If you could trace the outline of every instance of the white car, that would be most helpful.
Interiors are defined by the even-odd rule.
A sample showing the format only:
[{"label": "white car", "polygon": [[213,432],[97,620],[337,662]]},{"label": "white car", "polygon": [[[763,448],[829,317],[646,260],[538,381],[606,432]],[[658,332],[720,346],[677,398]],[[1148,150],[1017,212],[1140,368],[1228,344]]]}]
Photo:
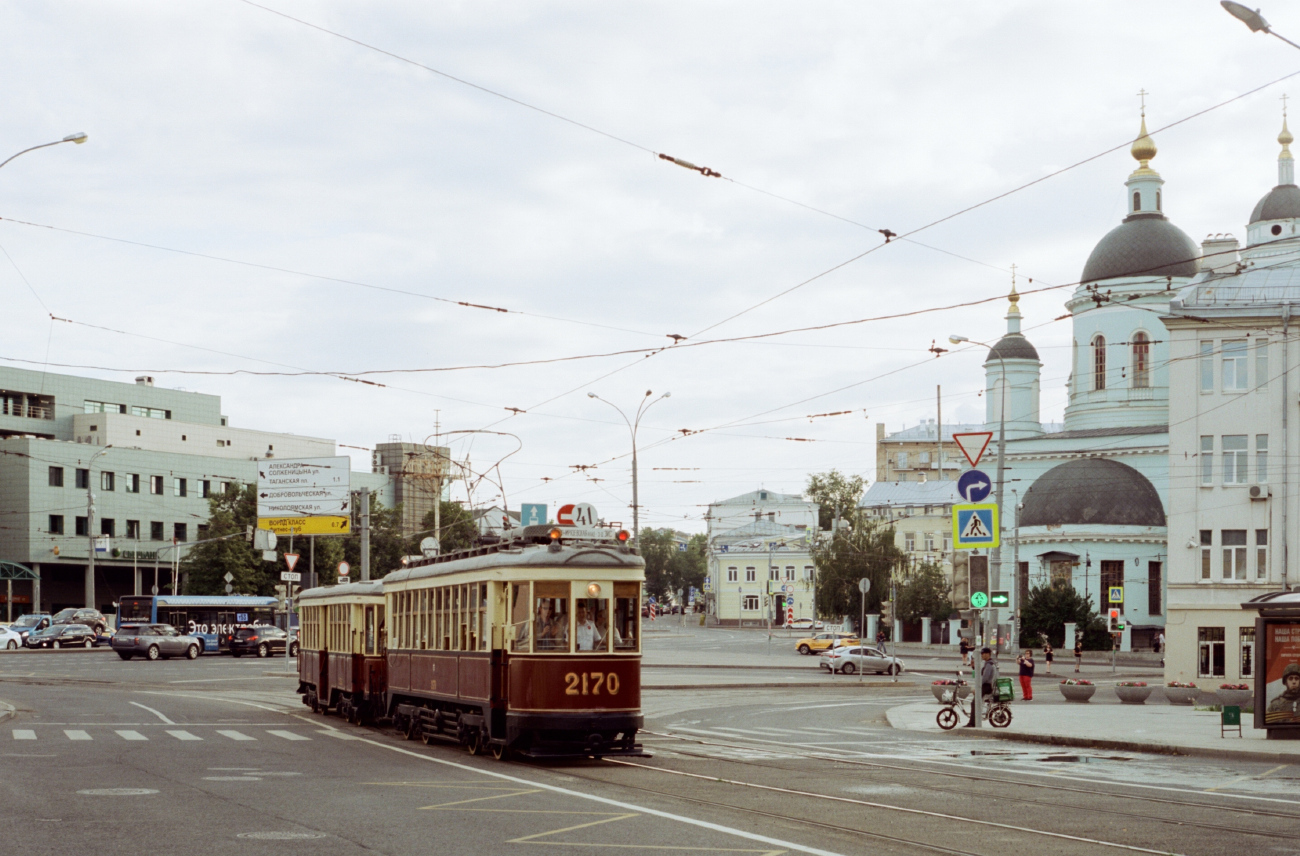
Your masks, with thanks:
[{"label": "white car", "polygon": [[823,653],[818,666],[833,673],[852,674],[858,671],[893,674],[902,673],[905,669],[904,661],[896,657],[892,657],[882,650],[872,647],[847,646],[834,648]]},{"label": "white car", "polygon": [[787,629],[798,630],[820,630],[824,629],[824,625],[822,621],[809,618],[800,618],[786,624]]},{"label": "white car", "polygon": [[6,627],[0,630],[0,648],[8,650],[13,650],[23,646],[23,637],[17,632]]}]

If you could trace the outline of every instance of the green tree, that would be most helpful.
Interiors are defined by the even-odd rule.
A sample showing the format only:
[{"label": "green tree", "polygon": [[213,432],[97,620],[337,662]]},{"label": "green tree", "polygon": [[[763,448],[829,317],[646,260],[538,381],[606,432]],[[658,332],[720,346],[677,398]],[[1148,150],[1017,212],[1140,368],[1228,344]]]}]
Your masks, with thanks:
[{"label": "green tree", "polygon": [[675,594],[679,590],[685,591],[692,586],[698,588],[702,587],[707,565],[706,556],[707,537],[702,534],[691,536],[684,551],[678,548],[678,535],[671,529],[642,529],[640,533],[640,552],[646,563],[646,591],[658,599]]},{"label": "green tree", "polygon": [[933,620],[946,620],[953,611],[949,584],[942,567],[934,563],[927,562],[920,565],[906,577],[897,582],[897,600],[894,611],[897,618],[904,621],[917,621],[927,617]]},{"label": "green tree", "polygon": [[[401,561],[404,556],[418,554],[418,542],[414,543],[402,534],[400,503],[393,508],[386,508],[373,492],[370,496],[370,539],[371,579],[378,579],[402,567]],[[355,526],[343,544],[343,557],[354,570],[353,577],[361,580],[360,554],[360,534]]]},{"label": "green tree", "polygon": [[[231,483],[230,490],[210,496],[207,539],[225,538],[195,545],[186,552],[180,567],[186,578],[185,594],[224,596],[227,572],[233,576],[231,583],[234,595],[274,596],[274,585],[279,584],[279,572],[287,568],[282,558],[289,549],[289,538],[282,536],[277,541],[277,562],[266,562],[245,536],[248,526],[256,527],[256,486]],[[300,538],[295,546],[301,548],[306,546]],[[300,570],[307,570],[305,560]]]},{"label": "green tree", "polygon": [[837,513],[843,519],[851,519],[857,516],[858,504],[863,494],[865,483],[861,476],[846,476],[834,469],[826,473],[811,474],[808,478],[805,494],[819,505],[819,529],[829,530]]},{"label": "green tree", "polygon": [[1057,648],[1066,647],[1064,624],[1074,622],[1084,633],[1084,648],[1088,650],[1110,650],[1111,642],[1105,622],[1094,610],[1091,598],[1083,596],[1067,581],[1057,581],[1052,584],[1033,588],[1021,610],[1021,633],[1022,644],[1040,647],[1044,636]]},{"label": "green tree", "polygon": [[[478,531],[471,511],[458,502],[442,501],[439,508],[440,520],[435,523],[435,516],[432,509],[425,515],[421,523],[422,529],[431,534],[436,534],[440,544],[440,552],[447,553],[470,548],[477,544]],[[434,533],[435,525],[441,525],[441,532]]]},{"label": "green tree", "polygon": [[895,545],[895,530],[882,522],[869,519],[855,513],[851,525],[842,527],[830,538],[819,541],[812,550],[817,572],[816,592],[820,617],[835,618],[845,615],[858,618],[863,605],[858,582],[863,576],[871,580],[871,588],[866,597],[865,607],[867,612],[879,612],[881,600],[888,597],[888,586],[891,570],[903,560],[904,554]]}]

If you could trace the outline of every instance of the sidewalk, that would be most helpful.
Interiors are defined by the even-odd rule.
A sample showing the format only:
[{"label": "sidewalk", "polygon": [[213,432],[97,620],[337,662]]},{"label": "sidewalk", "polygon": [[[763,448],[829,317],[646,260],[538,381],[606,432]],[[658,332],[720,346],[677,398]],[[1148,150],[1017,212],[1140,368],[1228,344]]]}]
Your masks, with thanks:
[{"label": "sidewalk", "polygon": [[[970,736],[1097,749],[1252,760],[1282,763],[1300,763],[1300,740],[1266,740],[1264,732],[1250,727],[1251,714],[1243,714],[1242,737],[1238,738],[1234,730],[1226,737],[1220,737],[1220,713],[1160,703],[1140,705],[1035,702],[1012,702],[1013,721],[1005,730],[984,726],[978,730],[959,727],[948,733],[957,736]],[[935,719],[941,705],[933,700],[897,706],[886,711],[890,726],[901,730],[943,734]]]}]

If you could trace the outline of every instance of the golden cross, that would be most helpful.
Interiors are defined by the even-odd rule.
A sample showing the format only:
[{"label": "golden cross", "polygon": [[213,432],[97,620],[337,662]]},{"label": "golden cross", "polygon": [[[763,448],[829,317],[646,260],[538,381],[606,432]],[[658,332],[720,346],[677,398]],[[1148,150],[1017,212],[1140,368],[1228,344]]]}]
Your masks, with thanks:
[{"label": "golden cross", "polygon": [[1141,104],[1142,116],[1145,117],[1145,95],[1150,94],[1143,88],[1137,93],[1141,99]]},{"label": "golden cross", "polygon": [[1016,282],[1016,274],[1017,266],[1014,262],[1010,265],[1012,276],[1012,285],[1014,290]]},{"label": "golden cross", "polygon": [[1285,92],[1279,97],[1283,104],[1283,117],[1285,121],[1287,114],[1287,105],[1286,103],[1289,97]]}]

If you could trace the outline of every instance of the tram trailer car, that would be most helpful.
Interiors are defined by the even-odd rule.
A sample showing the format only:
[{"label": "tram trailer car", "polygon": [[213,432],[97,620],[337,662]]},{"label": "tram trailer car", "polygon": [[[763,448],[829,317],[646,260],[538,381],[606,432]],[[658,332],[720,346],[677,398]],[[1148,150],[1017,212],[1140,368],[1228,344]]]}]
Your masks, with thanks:
[{"label": "tram trailer car", "polygon": [[354,724],[373,722],[385,716],[387,703],[385,692],[387,668],[384,656],[385,610],[382,581],[369,581],[309,589],[299,596],[299,693],[314,712],[328,712],[332,709]]},{"label": "tram trailer car", "polygon": [[509,752],[532,758],[645,756],[635,737],[643,724],[640,703],[641,648],[639,607],[646,563],[627,542],[627,532],[593,528],[532,526],[510,541],[420,561],[383,578],[388,617],[388,713],[410,739],[452,738],[474,752],[491,751],[498,759]]}]

